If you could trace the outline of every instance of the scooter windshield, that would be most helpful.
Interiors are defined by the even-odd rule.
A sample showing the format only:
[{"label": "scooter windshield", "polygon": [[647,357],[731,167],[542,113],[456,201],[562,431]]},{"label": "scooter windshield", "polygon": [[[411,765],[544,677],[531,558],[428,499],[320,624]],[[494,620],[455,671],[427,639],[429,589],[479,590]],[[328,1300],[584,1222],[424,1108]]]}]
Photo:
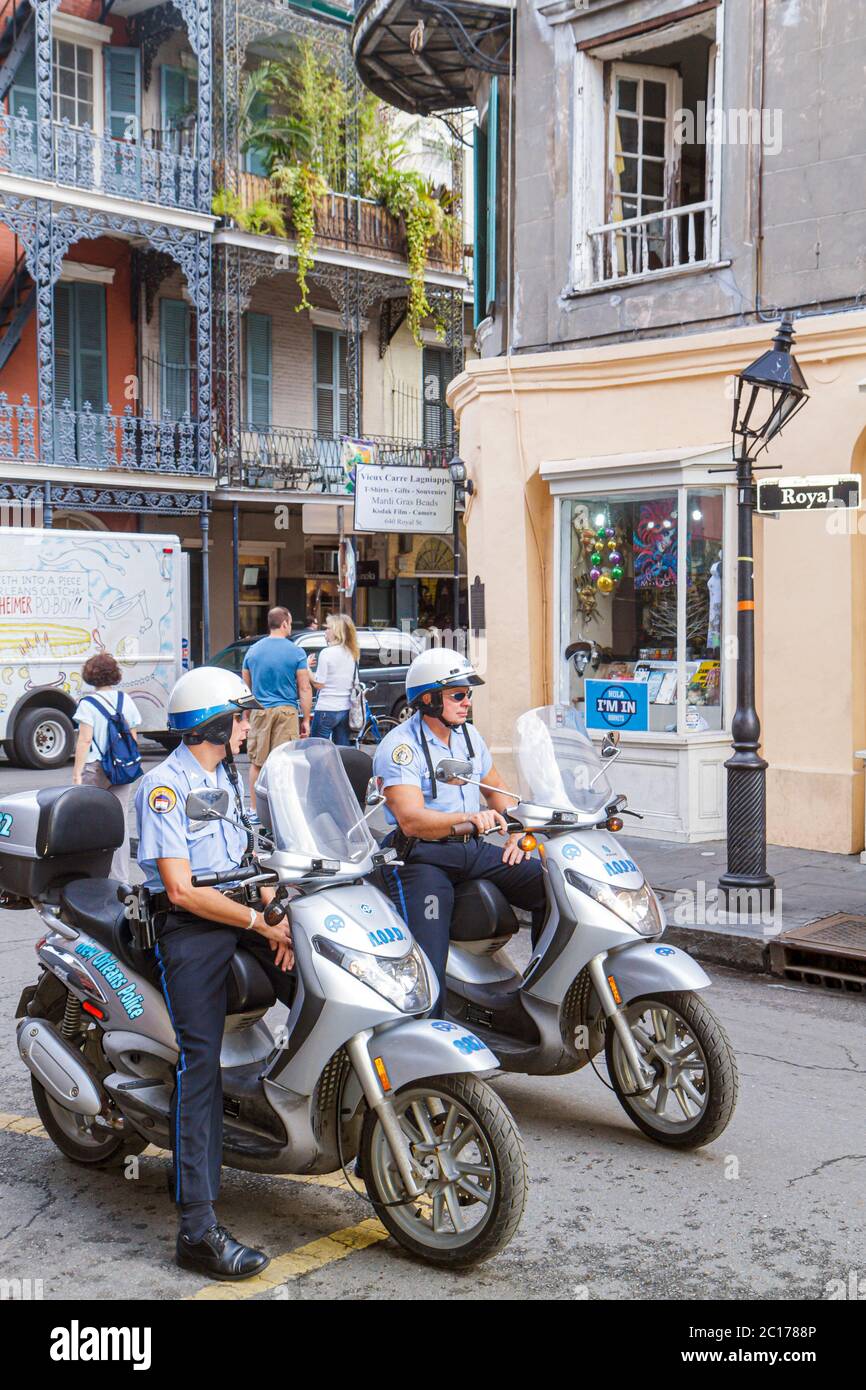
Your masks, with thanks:
[{"label": "scooter windshield", "polygon": [[279,746],[268,756],[256,784],[257,797],[261,798],[277,849],[307,856],[338,860],[343,863],[360,863],[378,848],[354,794],[336,746],[328,740],[304,739]]},{"label": "scooter windshield", "polygon": [[581,717],[571,706],[555,705],[534,709],[524,714],[516,721],[513,745],[518,777],[518,789],[525,801],[556,809],[595,813],[610,803],[614,794],[607,777],[604,763],[587,734]]}]

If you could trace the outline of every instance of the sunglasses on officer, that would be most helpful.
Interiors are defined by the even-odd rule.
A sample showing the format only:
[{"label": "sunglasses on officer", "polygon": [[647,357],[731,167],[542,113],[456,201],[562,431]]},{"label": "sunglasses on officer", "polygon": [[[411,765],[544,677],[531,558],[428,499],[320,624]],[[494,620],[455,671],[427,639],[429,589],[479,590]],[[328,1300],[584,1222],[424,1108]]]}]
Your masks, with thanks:
[{"label": "sunglasses on officer", "polygon": [[466,703],[471,701],[472,697],[472,692],[470,688],[465,690],[445,690],[444,693],[448,699],[456,703]]}]

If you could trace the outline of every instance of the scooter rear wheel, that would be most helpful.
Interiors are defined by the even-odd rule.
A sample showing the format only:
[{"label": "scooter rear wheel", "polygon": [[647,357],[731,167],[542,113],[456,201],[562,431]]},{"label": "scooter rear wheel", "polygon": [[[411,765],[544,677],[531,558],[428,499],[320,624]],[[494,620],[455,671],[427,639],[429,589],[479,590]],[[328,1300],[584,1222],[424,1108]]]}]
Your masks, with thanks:
[{"label": "scooter rear wheel", "polygon": [[674,992],[642,997],[629,1003],[625,1012],[639,1051],[657,1072],[657,1083],[648,1094],[632,1094],[638,1087],[614,1027],[608,1022],[605,1043],[607,1068],[618,1099],[631,1120],[644,1134],[670,1147],[695,1148],[711,1142],[722,1134],[734,1113],[738,1091],[738,1074],[735,1056],[723,1026],[699,996],[691,992]]},{"label": "scooter rear wheel", "polygon": [[528,1180],[524,1145],[507,1106],[490,1087],[472,1076],[439,1076],[408,1085],[393,1095],[393,1105],[416,1160],[427,1176],[424,1192],[416,1199],[408,1198],[378,1115],[370,1109],[365,1117],[360,1146],[361,1168],[369,1195],[380,1220],[403,1248],[428,1262],[453,1269],[467,1268],[492,1257],[508,1244],[520,1222],[526,1199]]},{"label": "scooter rear wheel", "polygon": [[[33,1076],[31,1083],[37,1113],[52,1142],[69,1159],[83,1166],[96,1167],[120,1166],[128,1155],[138,1154],[148,1145],[146,1139],[125,1127],[123,1133],[99,1127],[92,1123],[95,1118],[75,1114],[59,1105]],[[79,1040],[80,1051],[98,1069],[104,1062],[96,1023],[89,1023]],[[43,1015],[49,1023],[59,1024],[64,1016],[65,997],[61,996]]]}]

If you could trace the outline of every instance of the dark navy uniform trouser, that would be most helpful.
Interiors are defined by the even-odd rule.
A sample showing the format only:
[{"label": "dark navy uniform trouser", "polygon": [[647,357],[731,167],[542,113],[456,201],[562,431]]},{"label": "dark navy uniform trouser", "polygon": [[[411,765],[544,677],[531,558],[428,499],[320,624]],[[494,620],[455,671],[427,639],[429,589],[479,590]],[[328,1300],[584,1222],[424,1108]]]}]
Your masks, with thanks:
[{"label": "dark navy uniform trouser", "polygon": [[385,887],[395,907],[430,960],[440,984],[440,997],[430,1016],[445,1016],[445,976],[455,885],[468,880],[485,879],[493,883],[511,904],[533,913],[539,919],[546,902],[542,867],[537,859],[526,858],[517,865],[503,863],[502,849],[475,837],[467,841],[417,842],[404,866],[383,869]]},{"label": "dark navy uniform trouser", "polygon": [[179,1047],[171,1120],[173,1164],[173,1194],[177,1204],[213,1203],[218,1195],[222,1160],[223,1110],[220,1058],[225,1019],[230,961],[238,945],[253,953],[275,987],[277,997],[290,1006],[295,990],[295,976],[276,967],[269,943],[259,933],[211,923],[188,913],[169,913],[159,933],[156,950],[166,1000]]}]

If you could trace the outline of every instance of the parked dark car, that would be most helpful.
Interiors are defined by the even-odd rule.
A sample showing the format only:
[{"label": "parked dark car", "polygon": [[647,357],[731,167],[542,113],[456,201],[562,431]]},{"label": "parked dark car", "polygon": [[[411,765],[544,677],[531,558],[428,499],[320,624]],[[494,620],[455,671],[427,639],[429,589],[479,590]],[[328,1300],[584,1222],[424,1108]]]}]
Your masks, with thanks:
[{"label": "parked dark car", "polygon": [[[358,627],[358,638],[361,654],[359,665],[360,678],[365,685],[375,685],[367,697],[367,704],[376,716],[389,716],[399,719],[405,718],[408,712],[405,696],[405,678],[409,664],[423,649],[422,640],[394,628],[375,629]],[[245,654],[257,639],[246,639],[227,646],[209,660],[208,664],[241,673]],[[326,645],[325,630],[300,629],[290,637],[310,655],[319,653]]]}]

